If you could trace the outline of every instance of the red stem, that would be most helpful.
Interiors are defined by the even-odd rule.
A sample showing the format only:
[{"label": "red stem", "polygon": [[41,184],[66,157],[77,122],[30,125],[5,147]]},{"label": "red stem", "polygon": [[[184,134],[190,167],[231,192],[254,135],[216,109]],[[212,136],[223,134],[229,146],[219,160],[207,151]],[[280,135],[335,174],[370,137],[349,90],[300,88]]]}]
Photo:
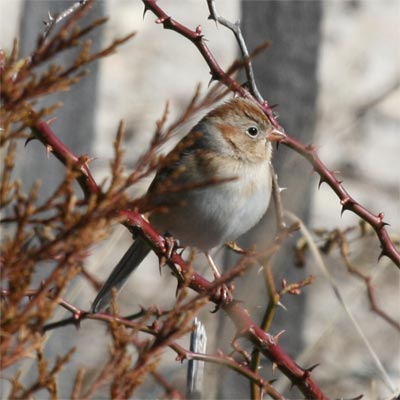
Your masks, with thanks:
[{"label": "red stem", "polygon": [[339,198],[342,206],[342,213],[346,210],[350,210],[369,224],[375,231],[380,242],[382,251],[379,258],[383,256],[387,256],[400,268],[400,253],[396,248],[389,235],[385,227],[387,223],[383,221],[384,215],[382,213],[375,215],[355,200],[347,191],[342,184],[336,177],[333,171],[330,171],[322,162],[318,155],[314,145],[305,145],[292,137],[286,136],[281,142],[305,157],[312,165],[314,169],[320,176],[320,184],[324,182],[328,184]]},{"label": "red stem", "polygon": [[43,121],[38,121],[32,129],[36,138],[42,142],[46,147],[49,150],[54,153],[55,157],[61,161],[65,165],[70,165],[81,174],[77,179],[87,199],[91,195],[96,194],[96,195],[100,194],[100,190],[95,180],[94,179],[88,166],[88,156],[77,157],[54,133],[47,122]]}]

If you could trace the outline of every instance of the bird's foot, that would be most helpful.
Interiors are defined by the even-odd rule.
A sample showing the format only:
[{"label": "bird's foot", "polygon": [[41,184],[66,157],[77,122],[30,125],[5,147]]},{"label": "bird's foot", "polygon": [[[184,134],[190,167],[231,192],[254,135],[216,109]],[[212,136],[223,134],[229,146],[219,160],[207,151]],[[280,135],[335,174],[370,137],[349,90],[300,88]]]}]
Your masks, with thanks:
[{"label": "bird's foot", "polygon": [[216,292],[216,295],[218,299],[216,302],[215,309],[211,312],[214,313],[216,312],[221,308],[232,302],[233,298],[234,285],[231,283],[227,284],[223,283],[224,284],[219,285]]}]

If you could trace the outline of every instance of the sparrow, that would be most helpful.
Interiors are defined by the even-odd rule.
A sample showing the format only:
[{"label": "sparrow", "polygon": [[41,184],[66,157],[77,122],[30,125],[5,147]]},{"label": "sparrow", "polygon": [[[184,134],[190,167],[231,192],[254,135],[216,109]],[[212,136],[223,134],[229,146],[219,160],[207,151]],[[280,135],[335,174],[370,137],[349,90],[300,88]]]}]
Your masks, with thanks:
[{"label": "sparrow", "polygon": [[[161,233],[170,235],[184,247],[190,246],[204,252],[217,278],[219,274],[210,255],[210,250],[236,239],[256,225],[268,208],[272,187],[271,161],[272,153],[272,142],[279,141],[285,137],[283,130],[274,127],[256,102],[245,98],[235,98],[213,109],[200,120],[166,157],[145,195],[145,199],[155,211],[150,216],[150,223]],[[113,286],[119,291],[130,274],[137,268],[150,251],[150,245],[139,235],[114,269],[95,299],[91,311],[96,312],[106,309],[109,305]]]}]

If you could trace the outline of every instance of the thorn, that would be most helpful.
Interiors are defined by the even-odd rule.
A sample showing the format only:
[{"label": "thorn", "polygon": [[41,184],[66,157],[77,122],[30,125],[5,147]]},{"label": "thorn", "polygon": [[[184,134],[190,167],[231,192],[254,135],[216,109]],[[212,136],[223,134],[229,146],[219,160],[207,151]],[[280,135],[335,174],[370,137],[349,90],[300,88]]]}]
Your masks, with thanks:
[{"label": "thorn", "polygon": [[318,189],[320,189],[321,185],[326,182],[324,178],[320,177],[320,179],[318,185]]},{"label": "thorn", "polygon": [[388,256],[388,255],[385,249],[382,249],[382,250],[379,255],[378,257],[378,261],[380,261],[382,257],[387,256]]},{"label": "thorn", "polygon": [[272,365],[272,374],[275,374],[276,371],[278,366],[277,367],[277,363],[273,362]]},{"label": "thorn", "polygon": [[309,152],[313,152],[316,151],[316,146],[314,144],[310,144],[306,146],[306,150]]},{"label": "thorn", "polygon": [[321,364],[319,363],[317,363],[307,368],[306,367],[306,371],[311,372]]},{"label": "thorn", "polygon": [[346,197],[346,198],[340,201],[341,206],[342,204],[341,216],[343,215],[344,211],[350,209],[350,205],[354,202],[348,197]]},{"label": "thorn", "polygon": [[161,276],[161,271],[162,267],[164,267],[165,266],[167,262],[167,257],[166,259],[165,255],[161,255],[160,257],[159,255],[159,268],[160,274]]},{"label": "thorn", "polygon": [[28,137],[25,142],[24,145],[25,148],[28,144],[30,142],[37,139],[33,134],[32,136]]},{"label": "thorn", "polygon": [[280,193],[288,189],[287,187],[279,187],[278,189],[279,193]]},{"label": "thorn", "polygon": [[181,288],[181,284],[178,280],[175,296],[177,297],[178,295],[178,293]]},{"label": "thorn", "polygon": [[310,375],[310,371],[306,370],[305,369],[302,377],[303,380],[305,380],[309,378],[311,374]]},{"label": "thorn", "polygon": [[49,10],[48,13],[48,17],[50,21],[53,21],[54,19]]},{"label": "thorn", "polygon": [[201,25],[198,25],[195,30],[196,34],[199,36],[201,36],[202,32],[202,28]]},{"label": "thorn", "polygon": [[276,342],[278,344],[280,336],[285,333],[285,330],[282,330],[279,332],[274,336],[273,337],[273,338]]},{"label": "thorn", "polygon": [[144,20],[147,10],[148,12],[150,8],[148,7],[146,3],[144,5],[143,15],[142,17]]},{"label": "thorn", "polygon": [[219,80],[218,78],[213,71],[210,71],[211,78],[210,79],[208,86],[210,86],[213,81],[217,81]]},{"label": "thorn", "polygon": [[384,213],[382,212],[380,212],[377,217],[378,221],[379,228],[381,229],[385,226],[390,224],[388,223],[383,221],[384,217]]},{"label": "thorn", "polygon": [[[76,319],[74,323],[74,324],[76,328],[77,329],[79,330],[81,326],[81,322],[80,324],[81,320],[80,319]],[[74,314],[74,318],[76,318],[75,316]]]},{"label": "thorn", "polygon": [[54,122],[56,121],[57,117],[53,117],[48,120],[46,122],[49,126]]},{"label": "thorn", "polygon": [[208,82],[208,87],[212,86],[210,85],[216,80],[213,76],[209,79],[211,80]]},{"label": "thorn", "polygon": [[53,149],[51,145],[46,145],[46,150],[47,158],[49,158],[50,153],[53,152]]},{"label": "thorn", "polygon": [[286,307],[285,308],[284,304],[279,301],[277,304],[279,306],[286,311],[288,311]]}]

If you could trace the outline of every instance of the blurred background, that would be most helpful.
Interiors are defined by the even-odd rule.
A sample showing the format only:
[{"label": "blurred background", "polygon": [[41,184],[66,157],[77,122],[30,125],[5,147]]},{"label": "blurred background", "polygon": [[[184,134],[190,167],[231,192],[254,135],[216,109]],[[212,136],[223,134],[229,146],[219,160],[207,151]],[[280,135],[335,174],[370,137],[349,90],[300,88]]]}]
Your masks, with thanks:
[{"label": "blurred background", "polygon": [[[232,21],[241,19],[245,37],[251,51],[264,40],[271,40],[273,45],[254,62],[257,83],[264,97],[277,107],[281,123],[291,135],[318,146],[321,159],[331,170],[338,170],[346,188],[358,201],[375,213],[384,211],[390,234],[398,236],[400,231],[400,53],[400,0],[364,1],[259,1],[215,0],[219,14]],[[97,179],[107,178],[109,162],[113,154],[112,143],[120,120],[125,120],[127,128],[125,154],[127,170],[145,150],[167,100],[171,102],[170,121],[190,99],[198,82],[206,92],[210,76],[206,64],[192,44],[173,32],[163,30],[150,12],[143,18],[143,4],[136,0],[97,1],[89,20],[106,15],[111,18],[101,33],[93,37],[95,49],[134,30],[139,33],[114,55],[91,67],[91,74],[69,92],[49,98],[49,102],[62,101],[66,106],[57,112],[53,129],[78,154],[88,153],[97,159],[90,165]],[[329,397],[353,397],[362,393],[369,399],[390,398],[394,391],[384,382],[362,340],[335,296],[325,275],[309,255],[303,268],[295,267],[293,249],[298,234],[281,252],[274,262],[274,276],[292,281],[314,274],[317,280],[300,295],[283,299],[287,310],[279,309],[271,333],[287,330],[279,342],[303,367],[321,363],[314,373],[317,381]],[[340,215],[340,203],[330,188],[324,185],[318,190],[318,181],[309,164],[291,150],[281,146],[275,158],[281,185],[287,188],[283,195],[284,206],[302,218],[310,229],[341,229],[358,224],[358,218],[349,212]],[[370,310],[364,283],[348,273],[337,249],[324,259],[333,279],[339,287],[346,302],[374,349],[393,386],[400,386],[400,333]],[[60,398],[68,398],[76,368],[83,366],[94,373],[108,352],[106,328],[97,322],[85,321],[78,332],[73,326],[50,332],[46,348],[49,357],[75,345],[78,349],[69,367],[60,375]],[[26,57],[33,47],[49,11],[54,14],[72,3],[67,1],[0,0],[0,47],[9,52],[14,37],[21,36],[21,54]],[[352,241],[350,256],[354,264],[373,279],[378,304],[395,320],[400,321],[400,282],[398,269],[385,257],[378,263],[379,245],[375,236]],[[161,304],[165,307],[174,303],[176,282],[165,269],[159,276],[156,256],[150,256],[129,282],[119,297],[121,313],[134,313],[140,305]],[[174,1],[163,0],[158,3],[174,18],[192,28],[201,25],[209,46],[222,66],[228,67],[238,54],[237,44],[229,31],[209,20],[206,0]],[[27,187],[39,176],[43,179],[42,195],[57,182],[63,170],[57,161],[46,157],[41,144],[31,143],[23,152],[20,170]],[[104,280],[131,242],[129,234],[118,226],[109,241],[98,246],[88,260],[87,269]],[[246,382],[235,374],[206,365],[207,398],[245,398],[249,391]],[[254,268],[237,285],[237,297],[245,300],[256,318],[260,317],[267,300],[264,283]],[[209,353],[221,348],[228,351],[234,332],[222,313],[210,314],[211,306],[200,313],[209,334]],[[185,388],[185,370],[172,352],[164,354],[161,371],[179,388]],[[267,247],[273,231],[273,212],[240,243]],[[89,308],[96,292],[83,280],[77,279],[67,297],[69,301],[85,309]],[[137,394],[137,398],[155,398],[158,394],[153,382],[146,382]],[[27,382],[36,375],[35,366],[28,361],[21,369]],[[147,189],[150,179],[131,190],[134,197]],[[220,253],[220,262],[232,266],[232,256]],[[199,255],[199,272],[204,272],[205,262]],[[175,136],[187,133],[195,119]],[[288,383],[283,379],[276,384],[282,390]],[[298,398],[297,392],[287,392],[287,398]],[[2,381],[3,394],[7,394],[7,384]],[[109,397],[106,388],[99,398]],[[61,309],[55,320],[65,315]]]}]

